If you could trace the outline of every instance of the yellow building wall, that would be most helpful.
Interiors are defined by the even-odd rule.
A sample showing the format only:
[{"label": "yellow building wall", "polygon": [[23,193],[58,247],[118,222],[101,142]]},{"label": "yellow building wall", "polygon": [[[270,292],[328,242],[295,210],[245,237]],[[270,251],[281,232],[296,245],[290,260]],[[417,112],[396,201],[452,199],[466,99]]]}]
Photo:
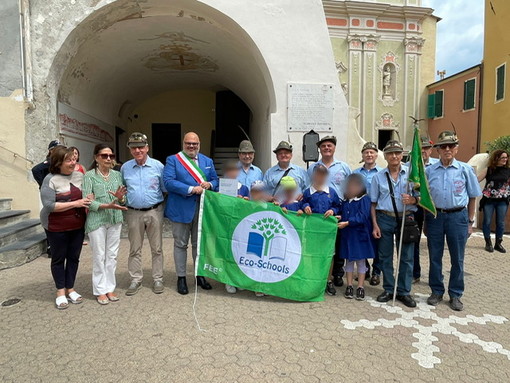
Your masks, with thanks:
[{"label": "yellow building wall", "polygon": [[[31,164],[20,157],[21,156],[26,157],[25,132],[25,122],[24,118],[25,106],[22,96],[22,90],[17,90],[9,97],[0,97],[0,198],[12,198],[12,209],[22,210],[26,209],[31,210],[31,217],[39,217],[39,191],[38,186],[31,176]],[[34,165],[44,159],[34,159]],[[17,153],[19,156],[14,155],[12,152]]]},{"label": "yellow building wall", "polygon": [[[216,92],[207,90],[177,90],[163,93],[148,99],[142,103],[135,107],[131,115],[138,114],[138,119],[133,119],[127,123],[127,131],[125,135],[126,139],[133,132],[137,131],[146,134],[150,140],[152,136],[151,132],[153,123],[180,123],[182,135],[189,131],[194,131],[200,136],[201,142],[201,152],[209,156],[211,145],[211,133],[215,126],[215,100]],[[126,154],[123,158],[129,159],[130,155],[121,143],[121,148]],[[150,147],[153,142],[149,142]]]},{"label": "yellow building wall", "polygon": [[[510,89],[509,85],[510,65],[510,35],[508,32],[508,20],[510,20],[510,1],[506,0],[485,0],[485,25],[484,48],[483,71],[482,115],[481,134],[480,143],[481,151],[485,151],[486,147],[485,143],[503,135],[510,135]],[[496,86],[496,68],[506,62],[505,87],[505,98],[501,101],[495,102]]]}]

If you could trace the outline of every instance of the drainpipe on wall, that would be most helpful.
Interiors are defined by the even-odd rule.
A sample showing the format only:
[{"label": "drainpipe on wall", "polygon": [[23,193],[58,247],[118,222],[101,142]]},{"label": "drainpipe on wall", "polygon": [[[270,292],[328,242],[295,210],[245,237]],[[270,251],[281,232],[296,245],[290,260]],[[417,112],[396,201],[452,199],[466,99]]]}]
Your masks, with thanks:
[{"label": "drainpipe on wall", "polygon": [[479,70],[478,93],[478,115],[477,138],[477,142],[476,153],[480,153],[482,145],[481,141],[482,121],[482,115],[483,111],[482,109],[483,91],[484,69],[484,65],[483,60],[480,66]]},{"label": "drainpipe on wall", "polygon": [[31,59],[30,38],[30,19],[29,8],[30,10],[29,0],[19,0],[19,9],[20,15],[19,19],[20,25],[20,41],[21,67],[22,73],[23,95],[27,103],[29,108],[33,108],[33,92]]}]

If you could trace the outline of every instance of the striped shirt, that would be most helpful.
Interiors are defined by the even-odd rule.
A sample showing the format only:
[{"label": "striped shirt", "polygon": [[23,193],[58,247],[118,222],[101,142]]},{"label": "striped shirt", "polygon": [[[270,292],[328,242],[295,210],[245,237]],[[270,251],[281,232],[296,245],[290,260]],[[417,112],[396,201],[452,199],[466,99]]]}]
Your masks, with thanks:
[{"label": "striped shirt", "polygon": [[121,210],[111,209],[99,209],[101,204],[108,204],[115,200],[115,197],[110,194],[109,191],[114,192],[124,183],[120,172],[110,169],[109,178],[105,181],[101,174],[95,170],[89,170],[84,176],[82,189],[84,199],[88,194],[93,194],[95,199],[90,205],[85,227],[87,233],[95,230],[105,225],[112,225],[123,222],[123,215]]}]

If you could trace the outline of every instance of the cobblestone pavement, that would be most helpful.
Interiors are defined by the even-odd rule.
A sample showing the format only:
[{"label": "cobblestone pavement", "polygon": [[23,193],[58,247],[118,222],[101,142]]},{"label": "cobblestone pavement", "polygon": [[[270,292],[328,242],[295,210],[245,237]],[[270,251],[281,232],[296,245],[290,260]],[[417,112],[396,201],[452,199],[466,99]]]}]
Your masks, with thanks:
[{"label": "cobblestone pavement", "polygon": [[[165,292],[158,296],[151,292],[149,248],[144,246],[145,273],[144,288],[134,297],[124,296],[129,280],[127,274],[127,240],[122,240],[118,271],[120,302],[101,307],[95,302],[91,290],[91,256],[89,247],[84,248],[76,288],[87,301],[61,312],[54,308],[54,292],[47,258],[40,258],[21,267],[0,272],[0,302],[17,296],[22,302],[9,307],[0,307],[0,381],[5,382],[243,382],[510,382],[510,313],[510,254],[488,254],[482,250],[483,241],[478,234],[469,240],[466,261],[466,278],[465,311],[456,314],[443,303],[434,309],[422,302],[428,291],[426,275],[413,289],[421,303],[416,310],[379,304],[370,299],[364,302],[348,301],[341,296],[327,297],[323,303],[296,303],[271,297],[257,298],[249,291],[228,295],[220,283],[214,282],[212,291],[200,290],[196,304],[197,317],[204,331],[198,331],[193,314],[193,294],[182,296],[177,294],[170,239],[165,239],[166,261]],[[367,295],[374,299],[382,288],[367,286]],[[426,251],[423,243],[422,265],[426,266]],[[510,249],[510,238],[505,242]]]}]

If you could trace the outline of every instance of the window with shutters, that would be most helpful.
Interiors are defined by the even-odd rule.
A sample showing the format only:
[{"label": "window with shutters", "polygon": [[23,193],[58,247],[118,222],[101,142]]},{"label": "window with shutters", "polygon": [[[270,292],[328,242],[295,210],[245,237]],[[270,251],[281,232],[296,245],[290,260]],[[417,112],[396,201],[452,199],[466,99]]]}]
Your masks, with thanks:
[{"label": "window with shutters", "polygon": [[503,100],[505,96],[506,68],[506,64],[503,64],[496,68],[496,102]]},{"label": "window with shutters", "polygon": [[476,85],[476,79],[474,78],[468,80],[464,82],[464,104],[463,109],[464,111],[473,110],[475,107]]},{"label": "window with shutters", "polygon": [[443,117],[443,110],[444,94],[444,90],[440,90],[435,92],[435,104],[434,102],[435,108],[435,118]]},{"label": "window with shutters", "polygon": [[439,118],[443,117],[443,108],[444,90],[440,90],[428,95],[428,101],[427,118]]}]

